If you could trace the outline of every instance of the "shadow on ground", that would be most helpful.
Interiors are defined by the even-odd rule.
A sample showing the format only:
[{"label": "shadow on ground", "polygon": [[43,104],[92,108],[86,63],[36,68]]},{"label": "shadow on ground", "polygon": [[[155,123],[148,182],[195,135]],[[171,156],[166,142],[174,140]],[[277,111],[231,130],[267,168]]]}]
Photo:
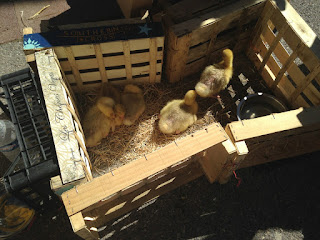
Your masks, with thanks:
[{"label": "shadow on ground", "polygon": [[[114,221],[99,229],[102,239],[226,239],[282,239],[304,239],[308,240],[320,238],[318,227],[320,212],[319,195],[320,181],[318,181],[318,160],[320,152],[311,154],[240,170],[236,173],[243,179],[241,185],[236,188],[237,182],[234,178],[226,185],[211,184],[203,177],[160,197],[156,200]],[[73,233],[67,217],[63,209],[54,213],[47,213],[43,217],[38,217],[29,231],[20,234],[13,239],[79,239]]]},{"label": "shadow on ground", "polygon": [[[237,188],[235,179],[225,185],[211,184],[203,177],[195,181],[159,198],[153,203],[143,209],[134,211],[124,218],[107,225],[105,229],[101,228],[101,236],[113,239],[189,239],[193,238],[206,239],[260,239],[266,238],[276,239],[276,235],[282,236],[282,239],[319,239],[320,235],[317,224],[319,222],[320,210],[318,191],[320,183],[317,179],[317,164],[320,152],[251,168],[239,170],[238,174],[242,179],[241,185]],[[280,228],[283,230],[275,230]]]}]

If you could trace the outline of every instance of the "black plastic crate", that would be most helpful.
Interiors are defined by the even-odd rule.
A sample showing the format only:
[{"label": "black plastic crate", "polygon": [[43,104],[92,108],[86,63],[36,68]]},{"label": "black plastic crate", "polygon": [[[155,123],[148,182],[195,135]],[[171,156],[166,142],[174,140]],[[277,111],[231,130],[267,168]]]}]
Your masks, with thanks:
[{"label": "black plastic crate", "polygon": [[27,202],[35,208],[39,208],[39,204],[42,205],[45,199],[53,197],[49,195],[48,185],[50,178],[59,174],[59,168],[54,144],[52,136],[48,117],[41,87],[31,71],[29,67],[22,70],[6,75],[0,77],[3,92],[8,105],[3,107],[7,109],[10,114],[11,120],[14,124],[18,142],[21,151],[4,176],[4,184],[7,191],[12,193]]}]

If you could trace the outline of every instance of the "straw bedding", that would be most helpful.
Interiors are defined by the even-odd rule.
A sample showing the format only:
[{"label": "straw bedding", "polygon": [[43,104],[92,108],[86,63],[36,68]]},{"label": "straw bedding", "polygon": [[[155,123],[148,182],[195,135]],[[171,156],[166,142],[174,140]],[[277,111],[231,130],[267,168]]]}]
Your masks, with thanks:
[{"label": "straw bedding", "polygon": [[[158,114],[168,101],[175,99],[182,99],[187,91],[194,88],[199,76],[195,76],[173,84],[163,83],[152,85],[139,85],[143,89],[146,106],[146,110],[132,126],[123,126],[116,127],[115,132],[109,134],[107,138],[103,139],[100,145],[87,149],[93,166],[93,172],[94,176],[101,175],[126,163],[139,158],[160,148],[177,139],[182,138],[214,122],[219,122],[224,126],[229,122],[236,120],[236,105],[240,99],[250,93],[257,91],[265,90],[265,87],[260,84],[261,79],[253,79],[257,76],[252,67],[248,67],[246,58],[241,58],[241,62],[235,63],[235,69],[241,69],[234,72],[234,76],[228,88],[220,93],[222,101],[212,98],[203,98],[197,97],[197,101],[199,105],[198,118],[197,122],[182,133],[177,135],[166,135],[160,132],[158,128]],[[93,103],[99,90],[83,95],[77,94],[78,107],[81,117]],[[116,86],[116,88],[122,92],[124,86]],[[248,81],[252,84],[247,85]],[[246,67],[240,67],[245,65]]]}]

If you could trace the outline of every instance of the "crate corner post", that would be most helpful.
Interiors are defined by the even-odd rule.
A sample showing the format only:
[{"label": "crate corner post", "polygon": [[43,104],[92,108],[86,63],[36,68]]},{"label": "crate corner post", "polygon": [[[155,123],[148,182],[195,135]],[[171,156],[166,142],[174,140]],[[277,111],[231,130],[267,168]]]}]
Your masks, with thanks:
[{"label": "crate corner post", "polygon": [[219,177],[221,174],[225,165],[233,159],[236,153],[236,149],[232,142],[228,139],[223,142],[220,143],[207,149],[203,152],[202,152],[200,157],[198,161],[199,161],[200,164],[205,175],[210,183],[213,183],[219,180]]},{"label": "crate corner post", "polygon": [[100,239],[99,236],[97,229],[98,228],[92,227],[88,227],[90,226],[86,225],[85,221],[81,212],[79,212],[69,217],[72,228],[75,234],[84,239],[89,240],[96,240]]}]

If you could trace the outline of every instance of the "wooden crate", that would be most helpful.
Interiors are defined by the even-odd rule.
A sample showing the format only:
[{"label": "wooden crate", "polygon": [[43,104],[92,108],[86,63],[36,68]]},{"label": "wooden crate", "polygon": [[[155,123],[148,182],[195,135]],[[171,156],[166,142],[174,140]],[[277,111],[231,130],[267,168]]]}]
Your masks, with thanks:
[{"label": "wooden crate", "polygon": [[216,60],[217,56],[220,59],[221,50],[227,47],[231,48],[235,52],[239,52],[245,49],[252,33],[252,31],[262,11],[265,0],[250,0],[234,1],[230,0],[223,3],[224,7],[221,8],[221,1],[210,1],[206,0],[194,1],[186,0],[165,8],[164,22],[166,27],[166,48],[165,71],[166,78],[171,82],[179,81],[187,76],[198,73],[203,70],[206,65],[211,64]]},{"label": "wooden crate", "polygon": [[[159,149],[97,178],[91,178],[90,165],[86,163],[89,159],[84,141],[82,128],[77,113],[77,107],[72,98],[73,92],[62,70],[58,59],[53,49],[46,49],[35,53],[38,72],[44,95],[55,143],[61,173],[61,177],[56,177],[51,180],[51,186],[56,193],[60,194],[75,233],[84,238],[90,239],[98,237],[96,229],[108,221],[138,207],[154,198],[205,174],[210,182],[218,181],[225,182],[226,174],[222,171],[228,164],[238,160],[237,149],[231,141],[225,131],[219,123],[212,124],[203,129],[181,139],[174,141]],[[70,171],[77,170],[74,175],[70,176]],[[80,178],[84,173],[88,179]],[[79,150],[76,155],[75,149]]]},{"label": "wooden crate", "polygon": [[267,1],[260,18],[254,30],[254,34],[247,49],[247,54],[256,67],[269,88],[281,99],[295,110],[270,115],[259,118],[229,123],[225,128],[235,145],[245,142],[249,153],[239,161],[229,171],[239,168],[247,167],[276,160],[300,155],[320,150],[320,86],[320,63],[319,59],[320,41],[316,35],[287,1],[282,9],[278,8],[274,1]]},{"label": "wooden crate", "polygon": [[86,239],[98,239],[97,229],[102,226],[108,221],[120,216],[165,193],[199,177],[205,173],[211,183],[224,177],[219,175],[226,164],[233,161],[237,158],[236,149],[220,124],[212,124],[205,129],[169,144],[162,148],[137,160],[129,163],[111,172],[95,178],[90,182],[76,186],[76,187],[62,194],[62,199],[74,230],[76,234]]},{"label": "wooden crate", "polygon": [[318,37],[293,8],[288,2],[284,10],[280,10],[274,2],[268,1],[263,11],[262,16],[256,26],[252,40],[247,51],[247,55],[253,62],[268,86],[274,91],[277,96],[281,98],[293,107],[303,107],[316,106],[320,104],[320,73],[320,42]]},{"label": "wooden crate", "polygon": [[138,83],[153,83],[160,82],[161,78],[164,46],[164,38],[161,23],[150,23],[148,24],[143,21],[135,19],[125,19],[113,21],[101,22],[92,24],[70,25],[60,26],[59,30],[48,32],[32,34],[31,28],[24,30],[24,50],[27,56],[27,62],[34,62],[34,57],[33,53],[37,50],[41,50],[47,48],[53,48],[59,60],[62,70],[73,89],[77,91],[86,91],[92,87],[97,87],[103,82],[111,82],[115,84]]}]

